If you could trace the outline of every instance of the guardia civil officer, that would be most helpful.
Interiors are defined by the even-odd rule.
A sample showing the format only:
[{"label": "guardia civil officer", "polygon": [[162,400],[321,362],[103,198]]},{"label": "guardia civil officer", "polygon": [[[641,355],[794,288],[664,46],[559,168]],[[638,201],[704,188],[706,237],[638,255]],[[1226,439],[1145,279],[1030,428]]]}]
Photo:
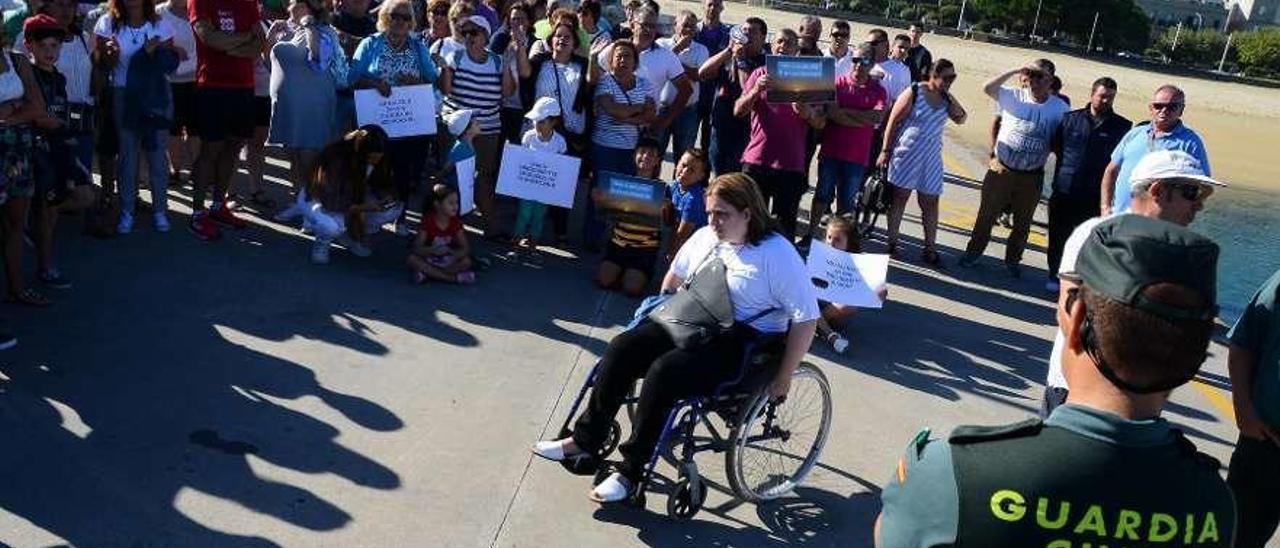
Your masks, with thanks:
[{"label": "guardia civil officer", "polygon": [[1073,275],[1080,283],[1056,314],[1066,339],[1061,360],[1071,389],[1067,401],[1043,421],[1032,420],[1001,427],[959,427],[945,440],[930,440],[926,429],[910,445],[882,493],[883,509],[876,527],[877,545],[884,547],[967,546],[988,548],[1011,547],[1187,546],[1230,547],[1236,527],[1232,494],[1218,474],[1219,464],[1201,453],[1159,414],[1172,389],[1191,380],[1205,358],[1215,312],[1217,244],[1176,224],[1126,213],[1099,223],[1081,248]]}]

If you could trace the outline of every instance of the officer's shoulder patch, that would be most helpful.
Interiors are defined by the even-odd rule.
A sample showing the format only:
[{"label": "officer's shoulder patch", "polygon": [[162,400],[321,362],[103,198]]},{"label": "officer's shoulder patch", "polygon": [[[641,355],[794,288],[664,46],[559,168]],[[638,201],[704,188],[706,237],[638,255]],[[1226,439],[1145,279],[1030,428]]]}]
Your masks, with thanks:
[{"label": "officer's shoulder patch", "polygon": [[959,445],[1031,436],[1039,433],[1043,425],[1042,421],[1038,419],[1028,419],[1023,421],[1011,424],[996,426],[960,426],[954,429],[948,439],[949,443]]}]

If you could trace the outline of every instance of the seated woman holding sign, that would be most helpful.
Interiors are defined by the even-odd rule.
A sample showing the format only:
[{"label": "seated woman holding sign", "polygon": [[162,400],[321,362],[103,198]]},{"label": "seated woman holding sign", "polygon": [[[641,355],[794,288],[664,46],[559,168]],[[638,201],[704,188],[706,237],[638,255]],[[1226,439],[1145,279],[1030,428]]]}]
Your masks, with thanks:
[{"label": "seated woman holding sign", "polygon": [[[842,332],[857,311],[858,307],[820,300],[819,305],[821,316],[817,323],[817,335],[829,344],[838,353],[844,353],[850,343]],[[854,221],[847,216],[837,215],[829,218],[826,227],[824,243],[837,250],[852,253],[862,253],[861,237]],[[877,287],[877,294],[882,301],[887,300],[887,287]]]},{"label": "seated woman holding sign", "polygon": [[[648,320],[614,338],[603,354],[586,409],[577,420],[571,437],[537,442],[532,451],[545,459],[560,461],[598,453],[622,404],[638,379],[644,379],[630,437],[619,447],[623,458],[620,469],[591,490],[590,498],[602,503],[625,500],[638,487],[671,408],[681,399],[711,394],[720,384],[733,380],[739,373],[748,347],[754,343],[756,352],[782,351],[781,361],[768,390],[775,399],[787,395],[793,374],[810,346],[819,314],[814,288],[795,248],[777,233],[755,182],[741,173],[720,175],[705,192],[710,225],[696,231],[680,250],[662,284],[663,292],[673,294]],[[733,326],[707,338],[693,337],[680,328],[680,303],[705,294],[732,311]]]}]

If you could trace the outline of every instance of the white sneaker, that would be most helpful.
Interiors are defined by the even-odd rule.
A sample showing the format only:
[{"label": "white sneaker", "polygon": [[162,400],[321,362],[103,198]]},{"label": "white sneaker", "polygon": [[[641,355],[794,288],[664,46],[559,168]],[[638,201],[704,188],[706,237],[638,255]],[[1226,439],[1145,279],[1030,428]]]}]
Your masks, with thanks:
[{"label": "white sneaker", "polygon": [[372,255],[372,250],[366,245],[349,237],[348,235],[344,234],[337,239],[335,242],[344,247],[354,255],[358,257],[368,257]]},{"label": "white sneaker", "polygon": [[166,213],[162,212],[154,213],[153,220],[155,230],[160,233],[165,233],[170,232],[171,226]]},{"label": "white sneaker", "polygon": [[330,261],[330,242],[317,239],[313,244],[310,257],[312,264],[328,264]]},{"label": "white sneaker", "polygon": [[631,493],[633,489],[631,482],[620,473],[615,472],[599,484],[590,492],[589,497],[596,502],[605,503],[619,502],[626,499]]},{"label": "white sneaker", "polygon": [[1060,284],[1058,280],[1054,279],[1051,279],[1046,282],[1044,287],[1047,292],[1057,294],[1060,290]]},{"label": "white sneaker", "polygon": [[128,234],[132,232],[134,221],[132,212],[122,211],[120,217],[117,227],[117,234]]},{"label": "white sneaker", "polygon": [[837,353],[843,354],[849,345],[849,341],[838,333],[831,333],[827,339],[828,342]]},{"label": "white sneaker", "polygon": [[532,452],[536,455],[545,459],[558,462],[566,459],[567,455],[565,454],[563,441],[557,440],[544,440],[536,442],[532,448]]}]

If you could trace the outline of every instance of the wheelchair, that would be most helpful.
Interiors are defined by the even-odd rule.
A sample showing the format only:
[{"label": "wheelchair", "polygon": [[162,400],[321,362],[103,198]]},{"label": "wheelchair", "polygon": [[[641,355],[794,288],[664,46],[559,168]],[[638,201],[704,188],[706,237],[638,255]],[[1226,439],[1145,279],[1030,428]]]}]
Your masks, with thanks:
[{"label": "wheelchair", "polygon": [[[660,458],[676,467],[678,475],[667,502],[667,514],[678,519],[690,519],[702,509],[708,491],[693,457],[708,451],[724,454],[724,464],[729,487],[737,498],[747,502],[761,502],[783,497],[799,485],[816,464],[829,435],[832,411],[829,383],[822,371],[810,363],[803,361],[793,374],[791,388],[787,397],[774,401],[766,390],[781,364],[781,352],[756,352],[758,344],[750,343],[736,378],[720,384],[711,395],[677,401],[667,416],[662,433],[644,470],[643,477],[628,503],[644,509],[647,491]],[[576,475],[595,475],[595,483],[602,481],[611,470],[601,465],[616,448],[622,437],[621,424],[614,418],[604,445],[592,458],[562,461],[561,465]],[[560,438],[571,436],[571,424],[596,379],[600,366],[597,361],[575,400],[560,430]],[[633,414],[638,392],[633,386],[631,396],[624,400],[624,408]],[[706,429],[706,435],[698,435],[699,425]]]}]

